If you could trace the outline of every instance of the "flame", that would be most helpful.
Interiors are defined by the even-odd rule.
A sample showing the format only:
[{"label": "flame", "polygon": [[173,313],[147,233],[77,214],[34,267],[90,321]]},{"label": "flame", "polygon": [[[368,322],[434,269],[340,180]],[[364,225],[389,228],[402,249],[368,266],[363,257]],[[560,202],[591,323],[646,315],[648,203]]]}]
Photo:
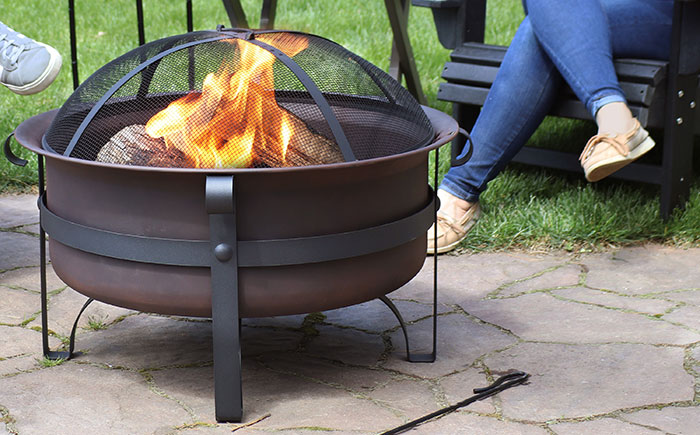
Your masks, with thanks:
[{"label": "flame", "polygon": [[[256,159],[256,151],[275,155],[284,166],[289,145],[299,128],[288,112],[278,106],[275,99],[273,65],[276,59],[274,55],[259,46],[237,39],[227,41],[236,46],[240,54],[239,67],[233,74],[228,71],[224,63],[216,73],[209,73],[203,81],[202,93],[192,93],[178,99],[153,116],[146,124],[146,132],[153,138],[164,138],[166,144],[179,150],[199,168],[251,167]],[[307,38],[297,37],[285,44],[284,51],[290,58],[308,47]]]}]

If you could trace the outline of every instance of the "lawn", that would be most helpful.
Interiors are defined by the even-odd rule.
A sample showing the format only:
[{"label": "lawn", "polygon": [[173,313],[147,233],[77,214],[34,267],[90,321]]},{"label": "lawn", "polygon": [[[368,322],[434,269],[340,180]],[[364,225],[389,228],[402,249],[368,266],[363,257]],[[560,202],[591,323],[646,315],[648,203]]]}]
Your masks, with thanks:
[{"label": "lawn", "polygon": [[[611,180],[589,185],[581,176],[511,165],[492,183],[482,197],[483,218],[462,246],[466,250],[496,250],[514,248],[588,250],[652,240],[681,245],[697,244],[700,237],[700,190],[695,176],[689,202],[685,211],[677,211],[666,223],[659,217],[658,206],[659,187]],[[276,27],[304,31],[326,37],[339,43],[382,68],[387,70],[391,40],[390,29],[382,1],[351,2],[338,0],[279,0]],[[57,80],[49,89],[37,95],[21,97],[0,87],[0,137],[5,138],[23,119],[60,106],[72,92],[67,1],[46,2],[30,0],[3,9],[2,21],[34,38],[54,46],[64,55],[64,67]],[[80,76],[83,80],[106,62],[137,46],[136,8],[134,0],[109,0],[99,1],[76,0]],[[412,7],[409,28],[421,81],[431,106],[449,113],[450,105],[436,100],[441,70],[450,53],[438,43],[430,11]],[[144,0],[147,41],[186,32],[185,2],[172,0]],[[590,123],[549,118],[530,141],[536,145],[559,147],[563,142],[576,149],[580,149],[596,127]],[[523,16],[520,0],[494,0],[489,2],[486,42],[508,44]],[[15,144],[14,149],[33,163],[24,168],[14,167],[0,157],[0,193],[32,190],[36,182],[36,161],[30,154]],[[228,22],[223,6],[217,0],[194,0],[195,30],[208,29]],[[258,22],[260,0],[243,0],[250,23]],[[444,146],[441,155],[449,156],[449,148]],[[446,171],[447,159],[443,157],[442,174]]]}]

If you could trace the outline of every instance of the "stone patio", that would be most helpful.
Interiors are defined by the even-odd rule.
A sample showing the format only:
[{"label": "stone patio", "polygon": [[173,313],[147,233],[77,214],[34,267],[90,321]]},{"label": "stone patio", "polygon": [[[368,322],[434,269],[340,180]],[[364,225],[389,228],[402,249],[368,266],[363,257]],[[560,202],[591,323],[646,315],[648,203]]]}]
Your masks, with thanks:
[{"label": "stone patio", "polygon": [[[519,369],[532,374],[529,382],[425,424],[409,433],[421,434],[699,434],[700,426],[700,249],[683,250],[653,245],[577,255],[562,252],[538,255],[513,252],[439,257],[440,302],[438,361],[432,364],[406,363],[402,334],[392,314],[379,300],[326,313],[244,320],[243,337],[244,424],[216,424],[214,415],[211,324],[208,320],[160,316],[94,303],[81,318],[76,347],[83,355],[51,367],[41,357],[38,234],[35,196],[0,196],[0,434],[88,433],[103,434],[211,434],[316,433],[368,434],[381,432],[471,396],[471,388],[484,386],[509,369]],[[429,350],[431,328],[432,261],[412,281],[389,295],[406,317],[415,350]],[[51,348],[60,348],[85,298],[49,273]]]}]

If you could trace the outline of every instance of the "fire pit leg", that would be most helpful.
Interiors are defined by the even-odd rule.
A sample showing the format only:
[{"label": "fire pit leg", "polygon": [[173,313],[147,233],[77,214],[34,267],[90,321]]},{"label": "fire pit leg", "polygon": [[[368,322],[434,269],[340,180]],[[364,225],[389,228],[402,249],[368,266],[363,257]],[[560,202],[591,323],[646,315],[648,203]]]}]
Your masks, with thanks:
[{"label": "fire pit leg", "polygon": [[[430,363],[435,362],[437,350],[437,300],[438,274],[437,251],[433,255],[433,292],[432,333],[432,349],[431,353],[412,354],[410,350],[408,333],[405,322],[399,310],[386,295],[380,296],[378,299],[385,303],[397,318],[402,329],[405,340],[406,348],[406,357],[409,362],[413,362]],[[437,194],[437,190],[439,171],[439,149],[434,150],[434,173],[435,189],[433,190],[434,200],[433,218],[434,240],[437,240],[437,212],[439,208],[439,200]],[[469,156],[472,155],[470,150]]]},{"label": "fire pit leg", "polygon": [[242,416],[240,326],[238,303],[238,266],[235,203],[234,194],[234,176],[208,176],[206,182],[206,208],[209,215],[210,235],[212,253],[211,270],[213,343],[216,420],[220,422],[241,422]]},{"label": "fire pit leg", "polygon": [[[69,341],[69,351],[51,351],[49,347],[48,318],[47,272],[46,245],[46,234],[40,219],[40,282],[41,300],[42,348],[44,357],[50,360],[57,360],[62,359],[67,360],[78,355],[74,352],[75,336],[79,319],[82,314],[94,299],[89,297],[77,315],[72,328]],[[44,179],[43,156],[38,156],[39,201],[43,201],[45,193],[44,184]]]}]

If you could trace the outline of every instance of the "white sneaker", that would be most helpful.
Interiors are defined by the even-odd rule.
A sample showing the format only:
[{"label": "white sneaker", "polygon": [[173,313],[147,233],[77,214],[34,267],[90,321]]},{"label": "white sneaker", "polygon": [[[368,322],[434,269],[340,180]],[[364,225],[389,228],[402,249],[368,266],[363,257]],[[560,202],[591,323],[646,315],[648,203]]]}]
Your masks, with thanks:
[{"label": "white sneaker", "polygon": [[53,82],[61,68],[62,62],[61,55],[52,47],[33,40],[17,32],[0,22],[0,82],[13,92],[23,95],[38,93],[46,88]]}]

